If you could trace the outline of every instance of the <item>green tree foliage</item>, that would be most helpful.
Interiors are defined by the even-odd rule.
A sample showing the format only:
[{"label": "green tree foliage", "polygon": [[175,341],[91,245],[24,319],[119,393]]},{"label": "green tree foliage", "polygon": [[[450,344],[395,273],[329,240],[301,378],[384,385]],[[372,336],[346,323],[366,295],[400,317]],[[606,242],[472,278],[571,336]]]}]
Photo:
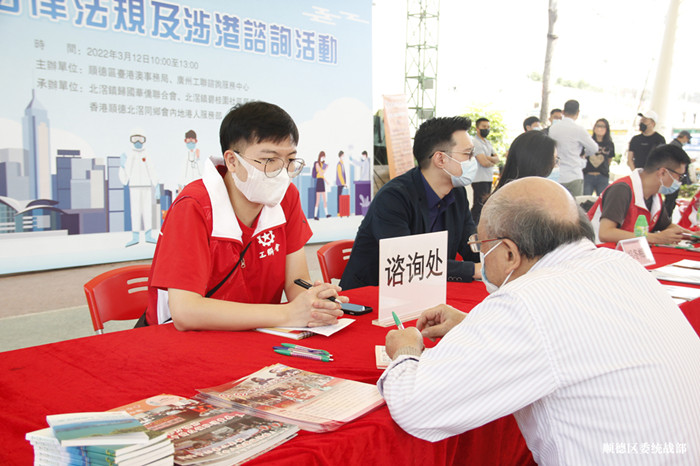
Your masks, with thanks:
[{"label": "green tree foliage", "polygon": [[504,160],[504,156],[506,152],[506,128],[503,122],[503,116],[501,111],[490,109],[475,107],[471,107],[462,116],[470,118],[472,122],[472,126],[468,133],[475,138],[476,131],[475,124],[476,120],[483,117],[488,119],[490,123],[490,133],[487,138],[493,146],[496,153]]}]

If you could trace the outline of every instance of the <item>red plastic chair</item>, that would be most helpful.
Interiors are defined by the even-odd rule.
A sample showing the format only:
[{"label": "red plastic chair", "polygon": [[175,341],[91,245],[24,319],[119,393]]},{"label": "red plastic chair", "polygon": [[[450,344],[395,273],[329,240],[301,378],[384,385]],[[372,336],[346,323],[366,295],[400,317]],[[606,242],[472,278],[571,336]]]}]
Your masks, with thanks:
[{"label": "red plastic chair", "polygon": [[105,272],[95,277],[85,284],[84,288],[94,328],[96,334],[103,334],[104,322],[115,320],[126,320],[139,319],[146,309],[148,304],[148,281],[150,269],[150,265],[133,265],[119,268]]},{"label": "red plastic chair", "polygon": [[324,282],[330,283],[332,278],[340,279],[346,266],[350,256],[354,241],[352,240],[338,240],[327,243],[317,250],[317,254]]}]

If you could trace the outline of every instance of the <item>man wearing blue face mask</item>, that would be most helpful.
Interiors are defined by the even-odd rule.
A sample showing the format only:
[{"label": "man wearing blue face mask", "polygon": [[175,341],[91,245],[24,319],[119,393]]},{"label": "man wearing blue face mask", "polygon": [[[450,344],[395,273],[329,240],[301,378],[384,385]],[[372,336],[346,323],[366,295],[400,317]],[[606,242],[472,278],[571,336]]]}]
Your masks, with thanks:
[{"label": "man wearing blue face mask", "polygon": [[[483,253],[482,276],[492,293],[467,314],[444,304],[423,311],[415,326],[387,332],[386,353],[393,359],[377,383],[394,421],[409,434],[433,442],[468,431],[512,413],[537,465],[700,465],[700,390],[700,338],[669,294],[637,261],[623,252],[594,246],[592,226],[573,198],[561,185],[541,177],[528,177],[506,184],[487,199],[472,247]],[[667,438],[687,446],[680,455],[635,455],[645,438]],[[424,349],[424,338],[441,339],[433,348]],[[614,450],[618,438],[625,451]]]},{"label": "man wearing blue face mask", "polygon": [[599,242],[615,242],[634,237],[634,225],[640,215],[646,217],[649,228],[648,239],[649,243],[666,244],[676,243],[683,239],[683,233],[689,233],[689,231],[673,223],[665,208],[661,195],[666,195],[677,191],[680,187],[687,166],[690,162],[688,155],[679,147],[669,144],[658,146],[651,151],[643,169],[636,169],[629,176],[621,178],[606,188],[590,210],[588,215],[592,222]]},{"label": "man wearing blue face mask", "polygon": [[[476,229],[471,217],[465,188],[473,181],[477,168],[473,144],[467,132],[471,125],[470,119],[462,117],[434,118],[423,123],[415,134],[413,152],[418,166],[391,180],[377,192],[358,230],[350,257],[339,285],[344,289],[378,285],[379,263],[379,239],[448,230],[448,281],[470,281],[474,278],[480,278],[480,265],[469,260],[476,260],[476,255],[469,250],[467,239]],[[466,260],[455,260],[458,253]]]}]

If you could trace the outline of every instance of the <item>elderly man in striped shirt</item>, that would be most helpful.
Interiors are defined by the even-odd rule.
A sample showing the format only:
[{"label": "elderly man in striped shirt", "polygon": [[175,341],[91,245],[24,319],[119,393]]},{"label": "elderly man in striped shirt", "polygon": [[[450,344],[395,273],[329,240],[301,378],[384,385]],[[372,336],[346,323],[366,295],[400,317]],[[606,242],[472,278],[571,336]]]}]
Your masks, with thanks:
[{"label": "elderly man in striped shirt", "polygon": [[[423,312],[415,328],[389,331],[385,346],[393,361],[377,383],[396,422],[406,431],[425,440],[436,441],[471,429],[513,413],[536,462],[546,465],[571,464],[653,464],[700,465],[700,339],[666,291],[642,266],[624,253],[594,246],[592,226],[567,191],[557,183],[543,178],[526,178],[510,183],[491,196],[485,205],[473,247],[482,254],[482,276],[491,294],[467,315],[444,304]],[[646,451],[643,445],[675,445],[674,451]],[[423,338],[443,338],[433,349],[423,349]],[[629,448],[608,448],[612,444]]]}]

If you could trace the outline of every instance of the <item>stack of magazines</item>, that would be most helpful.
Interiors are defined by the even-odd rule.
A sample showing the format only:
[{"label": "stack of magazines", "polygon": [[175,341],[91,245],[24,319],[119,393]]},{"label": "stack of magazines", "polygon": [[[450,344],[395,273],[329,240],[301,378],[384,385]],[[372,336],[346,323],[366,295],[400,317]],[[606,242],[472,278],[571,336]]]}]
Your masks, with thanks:
[{"label": "stack of magazines", "polygon": [[[257,456],[293,438],[299,430],[297,426],[253,416],[236,410],[220,408],[204,402],[174,395],[162,394],[126,405],[106,413],[89,413],[94,415],[115,416],[127,416],[137,424],[128,431],[112,431],[109,435],[92,436],[62,443],[52,428],[29,433],[25,436],[35,448],[35,465],[151,465],[156,466],[168,464],[189,465],[204,464],[208,466],[238,464]],[[130,440],[139,443],[128,445],[115,443],[125,442],[126,438],[117,434],[146,432],[146,438]]]},{"label": "stack of magazines", "polygon": [[223,407],[238,409],[256,416],[298,425],[301,429],[314,432],[324,432],[333,430],[382,405],[384,401],[375,385],[300,370],[281,364],[276,364],[264,368],[244,378],[218,386],[197,390],[200,392],[195,398]]},{"label": "stack of magazines", "polygon": [[700,261],[686,259],[651,270],[652,275],[659,280],[663,280],[696,285],[700,285]]},{"label": "stack of magazines", "polygon": [[208,403],[173,395],[163,394],[117,408],[128,412],[142,423],[148,430],[165,433],[173,442],[175,451],[174,458],[175,464],[181,465],[202,464],[210,465],[227,464],[237,464],[259,455],[293,438],[300,429],[296,426],[253,416],[236,410],[219,408]]},{"label": "stack of magazines", "polygon": [[51,427],[28,433],[25,438],[33,445],[35,454],[35,465],[117,464],[122,465],[173,465],[173,444],[165,434],[148,430],[137,420],[124,411],[117,412],[77,413],[47,416],[47,422]]}]

